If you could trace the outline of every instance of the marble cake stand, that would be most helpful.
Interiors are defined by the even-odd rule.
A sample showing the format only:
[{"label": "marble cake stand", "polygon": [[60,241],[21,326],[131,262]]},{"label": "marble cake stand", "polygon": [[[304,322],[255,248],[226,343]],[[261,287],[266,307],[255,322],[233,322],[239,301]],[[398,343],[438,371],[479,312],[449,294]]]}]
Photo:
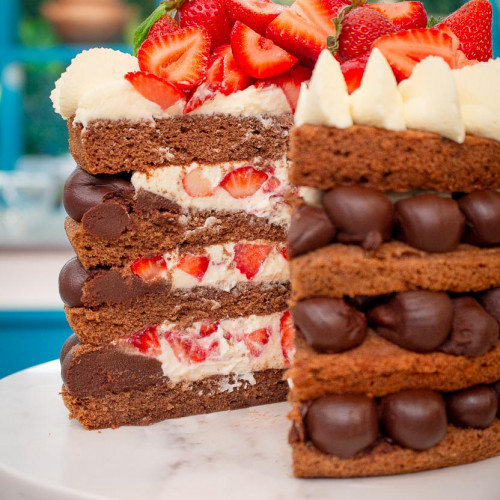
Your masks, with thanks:
[{"label": "marble cake stand", "polygon": [[350,480],[300,480],[292,477],[290,452],[286,439],[288,428],[286,416],[289,407],[284,403],[243,410],[166,421],[149,427],[133,427],[89,432],[67,418],[67,413],[59,396],[60,382],[58,362],[51,362],[28,369],[0,380],[0,499],[5,500],[137,499],[142,500],[171,499],[234,499],[241,500],[274,499],[403,500],[498,500],[500,496],[500,457],[470,465],[410,475]]}]

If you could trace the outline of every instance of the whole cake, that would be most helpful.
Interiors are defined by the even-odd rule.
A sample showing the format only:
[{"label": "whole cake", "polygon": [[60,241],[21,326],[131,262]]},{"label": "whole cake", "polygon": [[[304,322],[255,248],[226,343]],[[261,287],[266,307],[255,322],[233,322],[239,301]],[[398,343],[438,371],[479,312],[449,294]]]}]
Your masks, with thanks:
[{"label": "whole cake", "polygon": [[287,153],[288,134],[301,83],[310,78],[311,68],[328,41],[326,26],[340,8],[327,0],[298,0],[291,9],[266,0],[193,0],[163,3],[136,31],[136,57],[109,49],[94,49],[80,53],[59,79],[51,96],[57,112],[68,121],[70,150],[78,166],[65,184],[66,232],[77,255],[60,272],[60,292],[73,333],[61,351],[63,399],[72,416],[88,429],[150,423],[163,419],[285,400],[287,389],[283,374],[293,354],[293,327],[287,307],[289,284],[286,244],[291,202],[301,196],[314,197],[314,189],[296,190],[289,185]]},{"label": "whole cake", "polygon": [[293,319],[297,330],[296,353],[289,373],[292,428],[289,437],[293,450],[294,474],[300,477],[353,477],[406,473],[472,462],[500,454],[499,394],[500,390],[500,126],[500,60],[491,59],[491,6],[483,0],[473,0],[433,28],[416,26],[375,37],[366,54],[361,79],[341,69],[340,63],[353,45],[348,44],[352,24],[357,25],[371,6],[353,9],[342,18],[342,33],[330,44],[335,57],[327,50],[321,54],[308,85],[303,84],[291,133],[290,178],[294,184],[323,190],[320,204],[300,203],[293,212],[289,236]]}]

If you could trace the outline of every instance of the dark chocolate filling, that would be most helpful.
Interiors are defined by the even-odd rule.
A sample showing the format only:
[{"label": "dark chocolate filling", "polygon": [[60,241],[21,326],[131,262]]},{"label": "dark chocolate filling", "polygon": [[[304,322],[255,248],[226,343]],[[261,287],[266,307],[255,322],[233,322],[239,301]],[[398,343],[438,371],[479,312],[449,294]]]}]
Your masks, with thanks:
[{"label": "dark chocolate filling", "polygon": [[376,399],[369,396],[359,395],[326,395],[303,404],[302,418],[303,428],[295,422],[290,437],[292,442],[310,442],[320,451],[345,459],[354,457],[359,454],[367,453],[382,440],[407,448],[418,451],[426,450],[437,444],[445,437],[449,424],[467,428],[485,429],[493,423],[499,408],[499,396],[495,389],[499,382],[490,386],[481,385],[446,394],[430,390],[405,390]]},{"label": "dark chocolate filling", "polygon": [[[461,196],[445,198],[432,194],[425,194],[404,199],[393,204],[385,194],[377,190],[356,185],[336,187],[326,192],[323,197],[323,208],[315,208],[314,211],[298,207],[293,214],[289,234],[290,256],[295,256],[306,253],[335,242],[360,245],[367,250],[376,250],[382,243],[393,239],[403,241],[413,247],[423,251],[436,253],[453,251],[462,243],[467,243],[481,247],[500,245],[500,193],[493,190],[480,190]],[[325,219],[330,219],[331,225],[327,223]]]},{"label": "dark chocolate filling", "polygon": [[432,352],[439,351],[452,355],[473,357],[480,356],[495,348],[499,341],[499,320],[496,307],[500,291],[500,287],[475,295],[451,295],[444,292],[418,291],[411,291],[376,297],[360,297],[352,299],[316,298],[299,301],[291,310],[297,330],[301,332],[307,343],[318,352],[335,353],[355,348],[365,340],[366,324],[381,336],[401,347],[416,352]]}]

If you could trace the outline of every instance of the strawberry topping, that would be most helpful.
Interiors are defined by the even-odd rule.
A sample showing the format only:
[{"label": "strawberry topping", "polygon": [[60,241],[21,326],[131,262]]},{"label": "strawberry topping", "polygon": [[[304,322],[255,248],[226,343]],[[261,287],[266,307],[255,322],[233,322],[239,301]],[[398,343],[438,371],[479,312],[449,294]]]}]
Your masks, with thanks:
[{"label": "strawberry topping", "polygon": [[188,90],[196,86],[205,77],[208,65],[210,46],[210,36],[204,28],[194,26],[181,29],[169,35],[147,38],[138,51],[138,61],[141,70],[154,74],[165,79],[174,86],[183,90]]},{"label": "strawberry topping", "polygon": [[185,362],[191,364],[195,364],[203,362],[209,357],[217,355],[219,351],[219,346],[217,342],[213,342],[207,345],[203,344],[188,336],[182,331],[167,331],[164,335],[176,357],[181,362]]},{"label": "strawberry topping", "polygon": [[210,260],[207,256],[197,256],[186,254],[181,257],[177,266],[177,268],[196,278],[197,282],[201,282],[208,268]]},{"label": "strawberry topping", "polygon": [[164,14],[160,19],[155,22],[150,29],[148,34],[148,38],[153,38],[157,36],[161,36],[168,35],[176,31],[180,28],[176,20],[168,14]]},{"label": "strawberry topping", "polygon": [[267,179],[268,175],[262,171],[250,166],[241,167],[230,172],[225,175],[220,184],[220,186],[230,194],[234,198],[239,199],[246,198],[255,194],[261,187]]},{"label": "strawberry topping", "polygon": [[157,356],[161,353],[161,349],[159,341],[157,335],[157,331],[156,326],[149,326],[127,338],[127,342],[139,350],[141,353],[153,356]]},{"label": "strawberry topping", "polygon": [[195,198],[200,197],[208,197],[212,196],[214,192],[214,188],[211,184],[209,179],[204,176],[202,167],[197,167],[186,174],[186,176],[182,180],[182,182],[184,189],[188,195]]},{"label": "strawberry topping", "polygon": [[270,246],[261,244],[241,243],[236,243],[234,249],[234,260],[236,268],[250,280],[251,280],[256,276],[271,250]]},{"label": "strawberry topping", "polygon": [[345,80],[347,85],[348,92],[350,94],[360,86],[361,82],[367,63],[370,54],[366,53],[356,58],[351,59],[341,64],[341,69]]},{"label": "strawberry topping", "polygon": [[214,323],[207,323],[203,322],[200,327],[199,333],[199,337],[202,338],[206,337],[217,331],[219,324],[218,322]]},{"label": "strawberry topping", "polygon": [[129,81],[140,94],[147,99],[157,104],[163,109],[167,109],[179,100],[184,98],[184,94],[179,90],[165,80],[153,74],[142,71],[132,72],[126,74],[125,79]]},{"label": "strawberry topping", "polygon": [[269,23],[273,21],[286,7],[277,4],[270,0],[226,0],[226,10],[233,21],[240,21],[261,35],[265,36],[266,29]]},{"label": "strawberry topping", "polygon": [[287,71],[297,62],[296,58],[278,46],[271,40],[262,36],[250,28],[237,20],[231,33],[231,45],[234,56],[243,70],[249,75],[255,78],[267,78],[279,75]]},{"label": "strawberry topping", "polygon": [[265,345],[269,342],[270,334],[269,330],[267,328],[263,328],[254,331],[243,336],[243,341],[250,352],[251,356],[257,357],[261,355]]},{"label": "strawberry topping", "polygon": [[427,14],[423,4],[419,1],[408,0],[392,3],[379,3],[367,4],[362,8],[367,8],[375,10],[382,14],[388,19],[400,30],[419,28],[425,28],[427,25]]},{"label": "strawberry topping", "polygon": [[294,339],[295,337],[295,330],[293,320],[289,311],[287,311],[280,317],[280,327],[281,343],[283,356],[286,362],[290,363],[292,357],[295,351]]},{"label": "strawberry topping", "polygon": [[139,258],[131,265],[131,269],[132,273],[140,277],[145,281],[154,281],[161,278],[167,268],[165,260],[161,255],[156,257],[148,258]]}]

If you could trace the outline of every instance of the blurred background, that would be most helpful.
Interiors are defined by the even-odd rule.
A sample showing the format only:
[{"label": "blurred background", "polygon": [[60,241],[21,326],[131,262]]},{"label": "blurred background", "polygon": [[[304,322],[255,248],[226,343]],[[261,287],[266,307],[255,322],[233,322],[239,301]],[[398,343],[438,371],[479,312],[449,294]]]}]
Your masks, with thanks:
[{"label": "blurred background", "polygon": [[[74,255],[65,236],[63,225],[65,215],[61,203],[62,190],[65,179],[76,165],[68,153],[66,122],[53,112],[49,95],[57,79],[74,56],[83,49],[98,45],[111,47],[130,52],[133,33],[139,21],[148,15],[158,2],[153,0],[0,0],[0,346],[0,378],[28,366],[57,358],[63,342],[71,333],[65,319],[62,304],[59,298],[57,281],[60,267]],[[427,12],[435,16],[444,16],[464,3],[460,0],[424,0]],[[494,30],[494,55],[500,54],[500,32]],[[498,5],[495,5],[495,23],[498,31]],[[294,0],[275,0],[290,5]]]}]

